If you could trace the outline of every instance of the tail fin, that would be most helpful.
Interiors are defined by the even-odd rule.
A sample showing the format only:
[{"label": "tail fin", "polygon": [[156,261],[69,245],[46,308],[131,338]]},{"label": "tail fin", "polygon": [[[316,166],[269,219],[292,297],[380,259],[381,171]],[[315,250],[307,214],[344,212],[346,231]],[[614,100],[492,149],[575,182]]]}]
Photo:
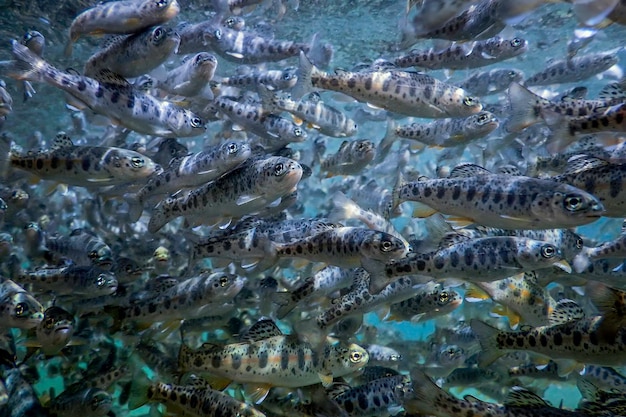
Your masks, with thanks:
[{"label": "tail fin", "polygon": [[435,384],[424,372],[418,369],[411,370],[411,378],[413,390],[406,393],[403,403],[405,410],[411,414],[430,415],[442,415],[441,410],[438,409],[436,405],[438,403],[450,405],[458,401],[453,397]]},{"label": "tail fin", "polygon": [[44,60],[35,54],[26,47],[15,40],[12,40],[12,53],[14,60],[8,70],[7,76],[19,80],[43,82],[45,70],[51,66]]},{"label": "tail fin", "polygon": [[321,43],[318,38],[318,33],[315,33],[312,38],[309,45],[309,49],[307,55],[308,59],[314,64],[319,67],[325,68],[329,65],[333,55],[333,50],[332,45],[325,43]]},{"label": "tail fin", "polygon": [[511,83],[508,90],[508,95],[511,109],[510,112],[511,115],[506,126],[508,130],[514,132],[520,131],[530,126],[542,121],[542,111],[537,111],[537,106],[546,100],[532,92],[518,83]]},{"label": "tail fin", "polygon": [[140,218],[143,211],[143,207],[136,193],[128,193],[124,195],[124,200],[127,202],[129,211],[129,218],[131,222],[137,222]]},{"label": "tail fin", "polygon": [[154,209],[150,218],[148,225],[148,231],[151,233],[155,233],[159,231],[163,226],[169,222],[168,216],[167,216],[165,208],[163,203],[167,202],[169,200],[165,200],[157,205]]},{"label": "tail fin", "polygon": [[142,371],[137,371],[134,376],[132,380],[128,403],[128,406],[130,410],[136,409],[148,403],[148,392],[151,382],[148,378]]},{"label": "tail fin", "polygon": [[505,353],[499,349],[497,341],[498,329],[476,319],[472,319],[470,322],[470,326],[472,330],[478,337],[482,350],[479,358],[480,366],[485,366],[492,363]]},{"label": "tail fin", "polygon": [[332,200],[334,206],[333,210],[329,214],[328,219],[332,222],[341,222],[348,219],[354,219],[358,218],[359,214],[360,207],[353,201],[347,197],[340,190],[333,195]]},{"label": "tail fin", "polygon": [[387,118],[387,127],[385,135],[381,141],[378,147],[377,152],[377,159],[379,162],[384,160],[390,151],[391,147],[398,137],[395,132],[396,126],[395,121],[391,118]]},{"label": "tail fin", "polygon": [[273,92],[263,84],[260,84],[257,90],[262,103],[263,113],[280,113],[282,110],[276,106],[275,102],[275,98]]},{"label": "tail fin", "polygon": [[292,97],[295,99],[299,99],[305,95],[312,91],[312,74],[316,69],[312,62],[309,60],[303,51],[301,50],[299,60],[299,67],[297,73],[298,78],[296,84],[292,90]]}]

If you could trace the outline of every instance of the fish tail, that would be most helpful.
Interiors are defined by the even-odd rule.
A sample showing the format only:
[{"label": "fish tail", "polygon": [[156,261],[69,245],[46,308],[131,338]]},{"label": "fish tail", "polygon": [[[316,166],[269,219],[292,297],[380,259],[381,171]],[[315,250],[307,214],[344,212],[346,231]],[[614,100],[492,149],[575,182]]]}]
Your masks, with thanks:
[{"label": "fish tail", "polygon": [[148,403],[148,391],[150,388],[151,382],[143,371],[137,371],[133,377],[130,390],[128,404],[129,409],[132,410],[136,409]]},{"label": "fish tail", "polygon": [[499,349],[497,341],[498,329],[476,319],[472,319],[470,322],[470,326],[472,330],[477,336],[482,349],[479,360],[480,362],[480,366],[485,366],[492,363],[505,353]]},{"label": "fish tail", "polygon": [[411,372],[411,378],[413,390],[407,393],[404,399],[403,404],[406,411],[411,414],[430,415],[442,415],[436,406],[435,400],[444,397],[449,401],[444,400],[444,403],[449,404],[455,402],[453,398],[449,394],[439,387],[422,371],[414,368]]},{"label": "fish tail", "polygon": [[143,210],[143,206],[136,193],[128,193],[124,195],[124,199],[128,205],[129,214],[129,218],[131,222],[137,222],[141,216]]},{"label": "fish tail", "polygon": [[576,138],[575,133],[570,130],[569,123],[563,116],[559,115],[559,120],[552,123],[549,123],[552,134],[550,138],[546,144],[546,148],[549,153],[555,154],[567,148]]},{"label": "fish tail", "polygon": [[7,75],[12,78],[19,80],[42,82],[45,82],[45,72],[52,67],[26,47],[15,40],[12,40],[12,53],[14,60],[11,67],[9,69]]},{"label": "fish tail", "polygon": [[576,255],[573,260],[573,265],[574,269],[577,273],[581,273],[589,266],[591,262],[590,257],[588,252],[584,247],[583,250]]},{"label": "fish tail", "polygon": [[319,40],[318,33],[315,33],[312,37],[309,45],[309,49],[307,53],[307,58],[315,65],[322,68],[327,68],[329,65],[333,55],[333,50],[332,45],[320,42]]},{"label": "fish tail", "polygon": [[406,183],[402,174],[398,174],[398,179],[396,183],[393,188],[392,193],[391,209],[394,210],[399,206],[402,202],[400,198],[400,193],[401,189]]},{"label": "fish tail", "polygon": [[340,190],[333,195],[332,202],[334,206],[333,210],[329,214],[328,219],[332,222],[340,222],[347,219],[353,219],[357,218],[358,214],[359,208],[355,202],[346,197]]},{"label": "fish tail", "polygon": [[512,132],[517,132],[542,121],[542,111],[537,111],[536,107],[533,103],[544,100],[541,97],[536,95],[529,90],[518,83],[510,83],[508,91],[508,96],[510,104],[510,117],[507,123],[507,129]]},{"label": "fish tail", "polygon": [[299,60],[299,67],[297,73],[297,81],[295,85],[292,90],[292,96],[294,99],[298,99],[312,91],[312,74],[316,69],[312,62],[309,60],[303,51],[301,50]]},{"label": "fish tail", "polygon": [[398,137],[395,132],[396,128],[396,123],[391,118],[387,118],[387,128],[385,134],[378,147],[377,152],[377,161],[382,162],[390,151],[391,147]]}]

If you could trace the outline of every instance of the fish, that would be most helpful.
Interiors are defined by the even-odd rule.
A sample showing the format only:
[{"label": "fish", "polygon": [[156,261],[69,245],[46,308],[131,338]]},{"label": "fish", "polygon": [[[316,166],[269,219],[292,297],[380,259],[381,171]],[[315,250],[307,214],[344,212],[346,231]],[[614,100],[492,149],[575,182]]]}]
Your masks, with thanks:
[{"label": "fish", "polygon": [[452,170],[448,178],[430,179],[408,183],[401,183],[394,188],[394,208],[402,201],[416,201],[422,203],[416,214],[424,218],[438,210],[444,214],[458,216],[474,223],[506,229],[543,229],[565,227],[573,227],[592,222],[604,214],[605,210],[600,200],[588,193],[575,187],[554,181],[522,176],[512,176],[504,174],[493,174],[484,168],[469,164],[458,166]]},{"label": "fish", "polygon": [[113,259],[113,253],[110,247],[99,236],[88,230],[79,228],[71,231],[69,235],[65,236],[55,235],[49,235],[45,237],[45,248],[54,254],[70,258],[79,266],[96,266],[108,270],[112,267]]},{"label": "fish", "polygon": [[557,84],[582,81],[592,76],[602,72],[617,64],[618,60],[613,52],[602,52],[598,53],[574,57],[570,59],[555,61],[539,72],[528,77],[524,81],[525,86],[531,86]]},{"label": "fish", "polygon": [[306,122],[321,133],[327,136],[338,137],[347,137],[355,135],[358,130],[357,123],[335,108],[324,103],[317,94],[311,94],[308,100],[293,101],[289,96],[278,96],[274,94],[264,85],[260,85],[258,89],[264,108],[271,112],[275,112],[286,111],[292,114],[294,118]]},{"label": "fish", "polygon": [[204,52],[200,52],[182,62],[180,66],[168,71],[162,80],[156,79],[155,87],[174,95],[189,97],[200,95],[209,99],[213,99],[213,92],[206,88],[214,77],[218,62],[214,55]]},{"label": "fish", "polygon": [[477,96],[482,96],[494,94],[506,90],[513,83],[522,83],[524,78],[524,74],[521,70],[512,68],[498,68],[494,69],[474,73],[465,79],[455,83],[459,87]]},{"label": "fish", "polygon": [[56,181],[72,185],[88,187],[98,187],[125,184],[146,179],[156,171],[157,166],[151,159],[137,152],[126,149],[113,147],[85,146],[74,145],[68,134],[60,133],[53,140],[50,149],[46,150],[30,152],[23,154],[12,152],[8,156],[11,167],[31,173],[42,179]]},{"label": "fish", "polygon": [[75,296],[89,298],[104,295],[109,295],[114,293],[118,287],[118,281],[114,274],[108,271],[95,266],[66,266],[58,268],[51,267],[22,272],[14,278],[17,283],[24,285],[31,285],[35,292],[49,292],[53,293],[57,296]]},{"label": "fish", "polygon": [[440,315],[448,314],[460,306],[463,301],[463,297],[457,292],[438,283],[431,281],[419,287],[419,292],[411,297],[397,303],[391,304],[388,315],[385,319],[389,321],[408,321],[415,322],[428,320]]},{"label": "fish", "polygon": [[72,52],[72,44],[84,35],[115,34],[131,34],[153,26],[165,23],[178,15],[180,7],[176,0],[141,0],[139,1],[118,1],[101,4],[86,10],[75,17],[69,28],[69,40],[65,49],[65,55],[70,56]]},{"label": "fish", "polygon": [[237,73],[227,77],[219,77],[217,80],[220,85],[233,86],[253,90],[258,90],[262,85],[272,91],[287,90],[295,86],[297,79],[297,67],[289,67],[282,69],[262,71],[256,68],[252,68],[245,66],[241,66],[237,68]]},{"label": "fish", "polygon": [[394,62],[396,66],[402,68],[414,66],[420,68],[427,68],[432,70],[439,69],[457,69],[476,68],[507,60],[524,53],[528,51],[528,41],[520,38],[507,39],[503,39],[499,37],[495,37],[482,41],[476,41],[470,44],[456,45],[440,50],[431,49],[426,51],[412,50],[409,54],[398,57]]},{"label": "fish", "polygon": [[232,170],[252,156],[251,148],[247,143],[241,142],[229,141],[220,145],[208,148],[203,151],[172,159],[166,168],[159,172],[154,172],[148,179],[147,183],[134,194],[125,194],[125,198],[129,206],[129,213],[132,220],[137,221],[141,214],[143,204],[151,197],[157,195],[167,195],[178,191],[184,188],[199,186],[217,179]]},{"label": "fish", "polygon": [[63,349],[70,344],[76,325],[76,319],[71,313],[57,306],[51,306],[45,310],[43,319],[35,329],[35,339],[26,341],[25,345],[27,346],[39,348],[41,352],[48,357],[59,354]]},{"label": "fish", "polygon": [[482,111],[482,105],[478,98],[471,96],[463,90],[441,81],[426,74],[394,70],[375,70],[359,72],[337,71],[334,75],[324,72],[311,63],[305,55],[301,53],[298,74],[298,80],[292,91],[292,96],[297,99],[316,88],[341,92],[358,100],[386,110],[408,116],[430,118],[463,117]]},{"label": "fish", "polygon": [[[236,169],[227,175],[215,181],[195,189],[180,197],[174,198],[168,198],[160,202],[153,211],[148,226],[150,232],[155,233],[171,220],[183,216],[190,219],[191,223],[201,221],[205,223],[214,219],[218,221],[225,219],[230,223],[233,218],[237,218],[260,211],[293,191],[302,177],[302,167],[295,161],[282,157],[270,157],[256,160]],[[212,217],[207,219],[204,214],[207,208],[211,208]],[[246,187],[240,187],[245,183]]]},{"label": "fish", "polygon": [[136,409],[148,402],[159,402],[165,404],[168,410],[178,410],[186,415],[207,415],[220,413],[225,416],[258,417],[264,417],[265,415],[253,407],[235,399],[229,395],[217,390],[212,389],[205,381],[192,381],[195,383],[188,385],[177,385],[160,382],[152,383],[142,374],[134,379],[135,383],[132,388],[129,409]]},{"label": "fish", "polygon": [[241,383],[250,384],[248,397],[255,403],[260,403],[267,395],[271,387],[303,387],[319,383],[330,385],[332,378],[350,374],[367,364],[369,357],[366,350],[355,344],[344,345],[325,342],[322,350],[318,352],[309,343],[299,341],[296,334],[286,335],[281,332],[271,319],[259,320],[248,332],[247,340],[222,346],[206,345],[194,351],[185,344],[181,345],[179,356],[179,366],[184,372],[205,371]]},{"label": "fish", "polygon": [[9,93],[6,89],[6,83],[2,80],[0,80],[0,117],[4,121],[7,115],[9,115],[12,111],[13,99]]},{"label": "fish", "polygon": [[320,170],[327,173],[326,179],[336,175],[353,175],[363,170],[375,158],[375,148],[374,143],[368,140],[357,140],[353,141],[343,141],[336,153],[329,156],[320,162]]},{"label": "fish", "polygon": [[428,146],[441,147],[450,147],[466,145],[467,143],[488,135],[499,127],[499,122],[495,115],[486,111],[482,111],[466,118],[453,118],[439,119],[433,122],[427,123],[415,123],[408,125],[396,126],[392,120],[388,121],[389,124],[388,131],[391,137],[397,137],[410,139],[424,144]]},{"label": "fish", "polygon": [[396,410],[400,410],[402,401],[404,390],[409,388],[411,378],[407,375],[398,375],[385,378],[377,379],[354,388],[337,383],[328,388],[330,398],[346,411],[348,416],[377,416],[388,412],[392,413]]},{"label": "fish", "polygon": [[116,124],[141,133],[165,136],[171,135],[182,137],[200,135],[204,130],[204,122],[190,111],[170,102],[166,102],[140,92],[135,89],[122,77],[108,70],[101,70],[98,75],[99,80],[87,77],[62,72],[31,52],[28,48],[15,41],[13,43],[14,68],[8,75],[16,79],[46,83],[61,89],[72,97],[72,105],[79,109],[87,108],[112,120]]},{"label": "fish", "polygon": [[47,406],[51,413],[58,416],[65,416],[78,415],[88,413],[93,416],[106,416],[110,411],[112,407],[112,400],[111,395],[102,389],[92,388],[84,388],[71,391],[67,389],[60,394],[55,398],[51,400]]},{"label": "fish", "polygon": [[84,75],[92,78],[100,73],[104,68],[125,78],[133,78],[152,71],[164,62],[178,47],[180,40],[179,35],[172,30],[161,26],[157,26],[148,30],[126,36],[120,35],[109,38],[103,48],[89,58],[85,64]]},{"label": "fish", "polygon": [[15,282],[9,279],[3,278],[0,282],[0,318],[2,318],[1,327],[11,328],[30,329],[36,327],[44,319],[44,310],[42,305],[28,292]]}]

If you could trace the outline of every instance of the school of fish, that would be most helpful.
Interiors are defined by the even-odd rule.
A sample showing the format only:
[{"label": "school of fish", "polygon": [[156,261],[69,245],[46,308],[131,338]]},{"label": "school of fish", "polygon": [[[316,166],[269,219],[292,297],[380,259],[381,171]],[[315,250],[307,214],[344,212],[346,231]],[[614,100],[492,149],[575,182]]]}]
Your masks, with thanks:
[{"label": "school of fish", "polygon": [[0,417],[115,417],[136,416],[249,417],[422,416],[455,417],[626,416],[626,80],[624,76],[625,0],[376,0],[371,2],[274,0],[137,0],[0,3]]}]

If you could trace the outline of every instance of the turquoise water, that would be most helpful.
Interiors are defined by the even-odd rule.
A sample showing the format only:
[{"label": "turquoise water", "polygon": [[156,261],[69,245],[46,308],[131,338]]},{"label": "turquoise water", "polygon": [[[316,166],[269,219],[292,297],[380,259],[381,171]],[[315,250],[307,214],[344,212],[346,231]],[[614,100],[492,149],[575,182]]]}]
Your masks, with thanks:
[{"label": "turquoise water", "polygon": [[[378,58],[393,59],[400,34],[398,25],[403,17],[406,4],[400,1],[321,1],[301,1],[296,11],[291,2],[285,2],[285,15],[277,16],[277,1],[243,14],[249,29],[260,23],[268,25],[277,39],[308,42],[316,32],[322,40],[332,45],[334,53],[330,68],[349,70],[358,64],[369,63]],[[46,214],[50,220],[46,233],[66,233],[77,226],[91,228],[113,247],[115,253],[133,257],[139,263],[154,266],[152,254],[159,245],[170,249],[171,263],[162,273],[179,274],[187,263],[188,248],[179,233],[183,225],[173,233],[155,236],[145,230],[146,216],[137,224],[129,226],[121,218],[126,207],[121,200],[103,198],[94,208],[85,208],[84,200],[97,199],[96,194],[76,187],[65,190],[50,182],[37,183],[20,177],[15,184],[30,194],[29,209],[4,224],[2,231],[10,234],[14,240],[13,251],[26,266],[38,266],[37,261],[30,262],[24,251],[25,242],[24,225],[41,219]],[[95,37],[84,37],[76,43],[71,59],[63,55],[69,24],[78,13],[97,2],[82,1],[34,2],[0,0],[0,61],[10,60],[10,40],[20,38],[26,30],[37,30],[46,37],[45,59],[60,69],[72,68],[81,72],[85,60],[96,51],[102,39]],[[27,149],[46,148],[58,131],[72,132],[72,112],[66,107],[64,93],[47,85],[35,84],[37,95],[23,103],[18,82],[3,77],[13,98],[13,108],[1,129],[14,143]],[[516,58],[492,65],[487,68],[517,68],[529,75],[546,66],[551,60],[563,58],[577,22],[569,4],[546,4],[531,13],[518,24],[506,27],[501,35],[508,38],[521,37],[529,41],[529,51]],[[313,165],[313,175],[299,184],[298,207],[289,216],[309,218],[326,215],[331,207],[331,195],[338,189],[348,192],[374,178],[382,188],[391,190],[396,181],[400,149],[406,150],[407,144],[397,142],[386,161],[370,164],[359,176],[324,178]],[[421,342],[428,340],[437,327],[451,326],[472,316],[486,319],[493,303],[485,302],[480,307],[464,305],[447,317],[418,323],[391,323],[382,321],[375,313],[368,313],[364,319],[365,325],[375,327],[381,344]],[[412,148],[404,170],[435,177],[437,166],[473,162],[491,167],[496,161],[485,157],[477,148],[470,148],[442,164],[437,163],[445,153],[440,149],[430,148],[419,152]],[[613,69],[581,82],[534,89],[541,96],[551,97],[577,85],[588,87],[588,97],[594,97],[606,83],[621,79],[624,50],[614,50],[620,62]],[[52,386],[57,394],[64,389],[62,377],[47,377],[48,366],[55,362],[73,361],[83,369],[87,366],[84,357],[41,359],[37,365],[42,376],[34,387],[43,399]],[[622,219],[603,219],[575,230],[588,241],[605,241],[616,237],[620,231]],[[600,30],[591,44],[580,53],[606,51],[623,47],[624,27],[615,24]],[[554,384],[539,394],[553,405],[576,408],[580,396],[573,383]],[[180,0],[181,12],[169,25],[186,21],[194,23],[208,18],[210,9],[205,3]],[[358,138],[380,143],[386,131],[386,115],[381,120],[360,119]],[[378,111],[338,93],[322,93],[322,98],[355,118],[359,110]],[[405,205],[401,216],[392,220],[396,229],[407,235],[424,233],[423,222],[412,219],[410,203]],[[198,151],[224,129],[221,120],[208,123],[206,135],[179,140],[192,151]],[[305,274],[306,263],[294,263],[275,271],[277,279],[289,283]],[[83,144],[97,145],[106,126],[87,123],[87,134],[73,138]],[[466,78],[474,70],[434,70],[427,74],[452,83]],[[107,336],[121,347],[121,361],[127,360],[136,338],[112,334]],[[310,128],[308,142],[290,145],[305,162],[309,160],[315,132]],[[228,76],[236,72],[237,65],[218,57],[217,76]],[[259,315],[257,305],[242,302],[237,313],[256,319]],[[126,145],[139,144],[144,147],[153,139],[133,132],[126,139]],[[296,57],[277,63],[269,63],[259,67],[273,69],[298,65]],[[130,413],[124,404],[113,409],[117,416],[146,414],[147,406]],[[508,102],[504,93],[481,98],[486,105]],[[327,137],[326,155],[336,151],[343,140]],[[484,139],[492,144],[504,139],[505,133],[500,128]],[[289,316],[278,324],[288,333],[297,318]],[[226,337],[226,332],[215,333],[212,328],[202,341]],[[479,398],[491,399],[468,387],[455,395],[472,394]],[[427,49],[436,43],[426,38],[416,44],[414,48]],[[417,358],[411,357],[399,367],[404,372],[417,363]],[[53,297],[44,294],[40,299],[45,308],[52,304]],[[354,335],[356,342],[364,342],[364,329]],[[179,61],[179,57],[173,57],[164,64],[170,68]],[[249,285],[252,290],[259,275],[249,275]],[[416,120],[393,115],[402,124]],[[114,397],[120,396],[121,388],[117,386],[112,389]],[[506,328],[506,318],[493,320]],[[503,155],[514,146],[505,146],[499,153]],[[91,224],[92,217],[100,217],[100,224]],[[143,278],[156,275],[151,269]]]}]

